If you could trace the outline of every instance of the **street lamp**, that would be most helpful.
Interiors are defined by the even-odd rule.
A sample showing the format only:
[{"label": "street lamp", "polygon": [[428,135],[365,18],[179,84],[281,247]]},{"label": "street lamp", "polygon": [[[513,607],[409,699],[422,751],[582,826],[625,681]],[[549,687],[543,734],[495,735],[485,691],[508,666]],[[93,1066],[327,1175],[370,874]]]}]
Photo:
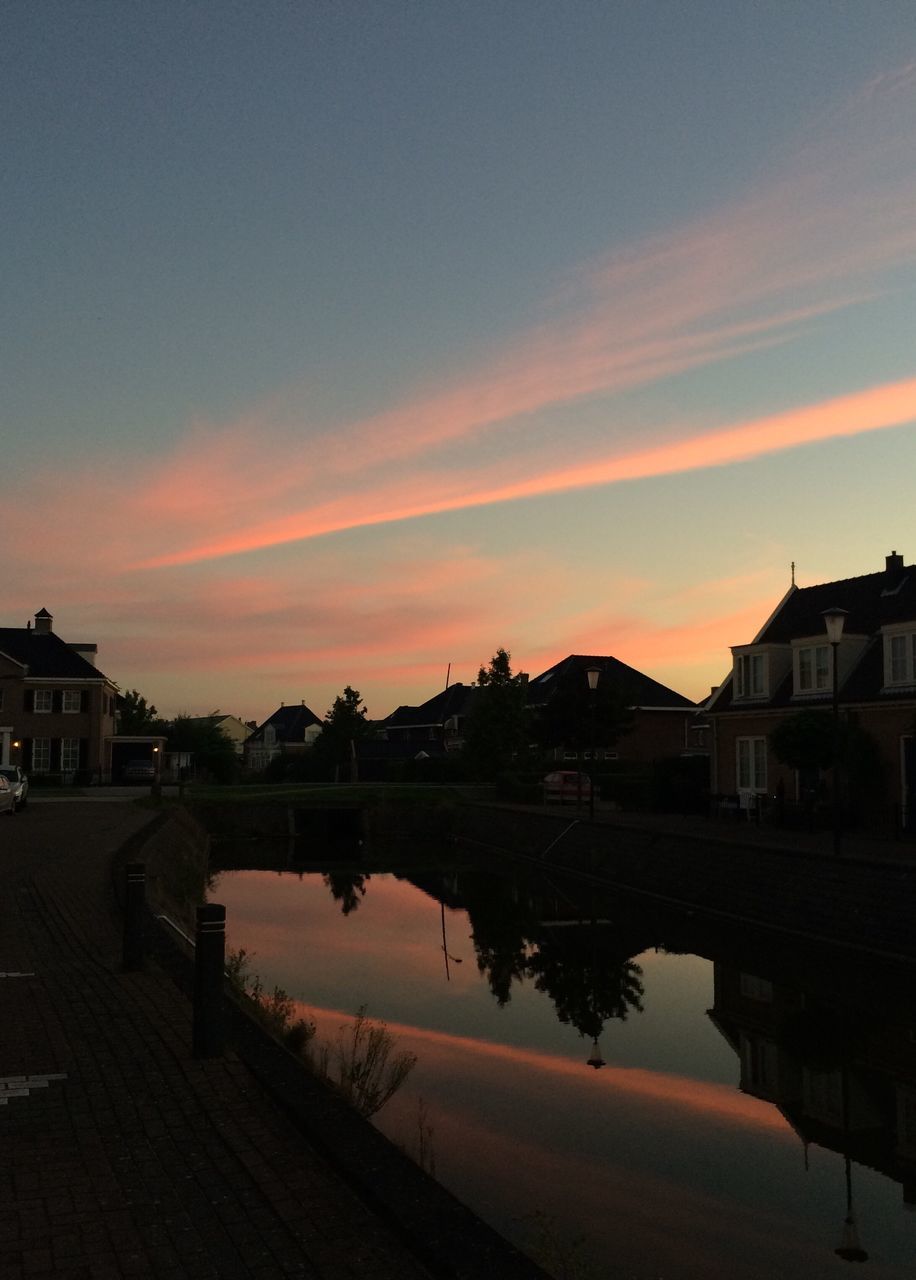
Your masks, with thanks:
[{"label": "street lamp", "polygon": [[591,748],[590,795],[590,822],[594,821],[595,810],[596,740],[596,703],[598,682],[600,675],[600,668],[592,666],[586,672],[590,694],[590,726]]},{"label": "street lamp", "polygon": [[841,833],[839,791],[839,744],[838,651],[848,613],[845,609],[835,607],[822,611],[826,629],[828,641],[832,648],[832,692],[833,738],[832,815],[833,825],[833,853],[839,855],[841,847]]},{"label": "street lamp", "polygon": [[590,1056],[585,1064],[597,1070],[605,1066],[606,1062],[601,1053],[598,1037],[594,1037]]}]

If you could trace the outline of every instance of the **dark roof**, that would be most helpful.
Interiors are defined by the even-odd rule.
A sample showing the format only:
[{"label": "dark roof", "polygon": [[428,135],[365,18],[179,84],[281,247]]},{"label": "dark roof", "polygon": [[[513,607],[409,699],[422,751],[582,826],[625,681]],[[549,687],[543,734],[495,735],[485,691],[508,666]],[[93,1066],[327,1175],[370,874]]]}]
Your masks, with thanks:
[{"label": "dark roof", "polygon": [[824,634],[823,612],[834,607],[848,610],[844,629],[847,634],[871,635],[887,624],[916,620],[916,564],[843,580],[792,590],[759,638],[758,643],[787,643],[795,638]]},{"label": "dark roof", "polygon": [[323,726],[323,721],[312,712],[305,703],[280,706],[251,736],[258,738],[269,724],[275,729],[278,740],[282,742],[302,742],[306,729],[313,725]]},{"label": "dark roof", "polygon": [[41,632],[28,628],[0,628],[0,652],[27,667],[27,677],[107,681],[107,677],[53,632]]},{"label": "dark roof", "polygon": [[[882,627],[896,623],[916,622],[916,565],[905,565],[895,553],[888,557],[885,571],[801,588],[792,587],[753,644],[788,644],[798,638],[826,636],[823,612],[832,608],[847,610],[843,635],[871,638],[856,663],[840,686],[839,701],[849,703],[874,700],[883,696],[896,699],[913,697],[907,690],[890,690],[883,694],[884,658],[880,632]],[[742,712],[756,708],[819,705],[830,699],[807,699],[804,704],[793,698],[793,673],[790,669],[767,700],[734,702],[731,676],[714,698],[713,710],[717,712],[733,709]]]},{"label": "dark roof", "polygon": [[459,683],[455,683],[418,706],[402,705],[389,715],[382,723],[385,727],[405,727],[423,725],[441,725],[452,716],[461,716],[467,714],[476,692],[475,687]]},{"label": "dark roof", "polygon": [[627,706],[678,709],[692,709],[697,706],[694,702],[611,656],[597,655],[570,655],[528,682],[528,706],[538,706],[547,701],[555,688],[573,681],[587,683],[586,671],[595,666],[600,670],[599,685],[610,684],[616,694]]}]

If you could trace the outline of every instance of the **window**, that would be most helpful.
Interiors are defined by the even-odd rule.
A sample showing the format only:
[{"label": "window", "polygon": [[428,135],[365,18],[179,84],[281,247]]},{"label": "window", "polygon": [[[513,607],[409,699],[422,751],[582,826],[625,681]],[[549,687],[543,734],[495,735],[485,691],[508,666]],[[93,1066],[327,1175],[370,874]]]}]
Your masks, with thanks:
[{"label": "window", "polygon": [[799,692],[807,692],[826,691],[830,686],[829,645],[819,645],[798,649],[798,675],[797,688]]},{"label": "window", "polygon": [[778,1049],[774,1042],[741,1033],[740,1038],[740,1057],[742,1072],[742,1085],[751,1092],[769,1094],[774,1093],[778,1083]]},{"label": "window", "polygon": [[32,744],[32,751],[31,772],[36,773],[47,773],[50,769],[50,738],[34,738]]},{"label": "window", "polygon": [[78,690],[64,690],[62,696],[62,711],[65,713],[78,713],[81,709],[81,692]]},{"label": "window", "polygon": [[52,691],[44,689],[36,689],[33,693],[33,710],[37,713],[50,713],[52,710]]},{"label": "window", "polygon": [[736,740],[736,764],[737,790],[765,792],[766,788],[766,737],[749,737]]},{"label": "window", "polygon": [[765,683],[764,654],[758,654],[747,653],[736,656],[735,665],[735,673],[738,698],[764,697],[766,692]]},{"label": "window", "polygon": [[741,972],[740,977],[740,993],[744,998],[764,1003],[773,1003],[773,987],[771,981]]},{"label": "window", "polygon": [[62,738],[61,743],[61,772],[76,772],[79,767],[79,754],[80,742],[79,738]]},{"label": "window", "polygon": [[916,684],[916,632],[909,632],[890,635],[885,637],[885,684],[890,685]]}]

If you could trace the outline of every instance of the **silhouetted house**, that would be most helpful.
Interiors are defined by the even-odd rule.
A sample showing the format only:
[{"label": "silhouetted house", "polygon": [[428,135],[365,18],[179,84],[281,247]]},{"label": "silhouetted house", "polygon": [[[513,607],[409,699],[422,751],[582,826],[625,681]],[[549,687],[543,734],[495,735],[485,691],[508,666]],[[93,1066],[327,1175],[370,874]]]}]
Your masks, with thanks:
[{"label": "silhouetted house", "polygon": [[[709,749],[708,726],[696,703],[611,656],[570,655],[528,681],[528,708],[536,714],[552,699],[574,696],[583,706],[583,714],[587,717],[588,698],[582,703],[583,691],[588,689],[587,671],[591,668],[599,669],[598,687],[603,697],[608,695],[629,713],[629,725],[612,745],[596,742],[597,759],[622,759],[641,764],[683,755],[706,754]],[[578,752],[574,743],[553,749],[555,759],[590,758],[590,751]],[[588,730],[584,724],[579,741],[587,740]]]},{"label": "silhouetted house", "polygon": [[476,687],[457,683],[450,686],[419,706],[400,706],[377,726],[376,736],[394,747],[394,754],[402,758],[411,757],[423,749],[430,755],[460,750],[464,743],[464,726],[476,693]]},{"label": "silhouetted house", "polygon": [[803,588],[792,586],[751,642],[732,646],[733,671],[706,704],[713,727],[712,792],[738,798],[740,805],[803,803],[809,795],[823,795],[831,782],[830,770],[797,771],[777,761],[770,742],[778,725],[804,709],[832,710],[834,648],[828,643],[823,614],[833,608],[847,611],[843,633],[837,649],[838,698],[840,718],[868,735],[861,749],[871,751],[869,786],[856,790],[856,778],[849,772],[849,793],[860,818],[872,824],[915,824],[916,768],[913,727],[916,722],[916,565],[904,565],[902,556],[892,552],[883,571]]},{"label": "silhouetted house", "polygon": [[116,684],[95,667],[97,645],[93,643],[66,644],[52,629],[53,617],[45,608],[35,614],[34,624],[21,628],[0,628],[0,762],[18,764],[29,774],[61,777],[62,781],[97,781],[108,778],[110,770],[110,745],[115,726]]},{"label": "silhouetted house", "polygon": [[233,715],[227,715],[217,711],[206,716],[198,717],[188,717],[188,722],[193,726],[205,726],[219,729],[234,745],[238,756],[242,757],[244,744],[252,734],[252,727]]},{"label": "silhouetted house", "polygon": [[244,743],[244,761],[247,768],[259,772],[265,769],[276,756],[300,754],[310,747],[321,732],[324,723],[303,702],[299,704],[283,704],[264,722],[253,731]]}]

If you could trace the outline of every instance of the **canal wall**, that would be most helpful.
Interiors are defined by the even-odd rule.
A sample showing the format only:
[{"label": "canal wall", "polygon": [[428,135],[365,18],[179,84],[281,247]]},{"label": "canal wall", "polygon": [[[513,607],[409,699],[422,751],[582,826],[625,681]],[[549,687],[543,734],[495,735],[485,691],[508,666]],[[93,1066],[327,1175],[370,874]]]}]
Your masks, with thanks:
[{"label": "canal wall", "polygon": [[665,904],[806,939],[827,942],[854,951],[910,961],[916,959],[916,865],[902,860],[839,858],[798,848],[779,848],[732,839],[626,825],[624,821],[590,823],[559,812],[478,804],[461,809],[457,834],[462,851],[472,851],[481,861],[509,857],[564,871]]}]

